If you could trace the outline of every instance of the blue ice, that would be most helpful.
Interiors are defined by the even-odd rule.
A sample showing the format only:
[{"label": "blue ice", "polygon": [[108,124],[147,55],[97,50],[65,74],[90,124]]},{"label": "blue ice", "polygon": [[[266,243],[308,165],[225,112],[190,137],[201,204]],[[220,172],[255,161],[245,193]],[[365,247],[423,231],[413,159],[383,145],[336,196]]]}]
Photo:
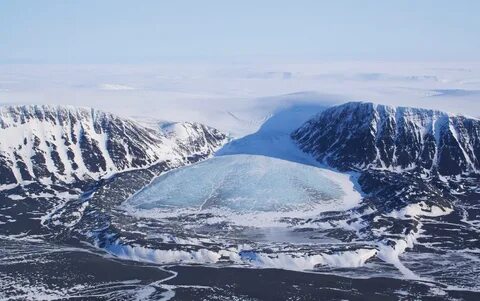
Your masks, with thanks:
[{"label": "blue ice", "polygon": [[259,211],[286,211],[304,208],[310,208],[322,203],[326,204],[340,200],[344,195],[341,185],[328,177],[328,173],[320,168],[290,161],[258,155],[227,155],[212,158],[197,164],[174,170],[158,177],[153,182],[127,201],[128,205],[141,209],[164,208],[172,207],[179,208],[195,208],[199,209],[224,208],[242,212]]}]

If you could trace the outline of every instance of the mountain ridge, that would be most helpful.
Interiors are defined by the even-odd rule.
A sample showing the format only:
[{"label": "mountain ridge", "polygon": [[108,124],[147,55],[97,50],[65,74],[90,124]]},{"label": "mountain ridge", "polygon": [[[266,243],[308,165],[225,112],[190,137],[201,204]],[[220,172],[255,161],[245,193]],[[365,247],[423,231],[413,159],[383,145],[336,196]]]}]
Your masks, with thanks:
[{"label": "mountain ridge", "polygon": [[372,168],[399,172],[404,171],[415,171],[428,175],[438,174],[442,176],[451,176],[472,173],[478,173],[480,169],[480,120],[459,115],[455,115],[434,110],[404,107],[397,107],[375,104],[367,102],[350,102],[341,105],[329,108],[315,116],[293,132],[291,136],[303,151],[312,155],[317,159],[341,170],[363,170]]},{"label": "mountain ridge", "polygon": [[168,133],[146,127],[131,119],[119,117],[113,114],[89,108],[66,106],[34,105],[24,105],[20,106],[0,106],[0,173],[2,177],[0,184],[13,184],[29,181],[40,180],[46,183],[57,181],[69,183],[89,178],[95,180],[106,177],[114,173],[133,169],[147,167],[159,161],[170,160],[183,160],[187,157],[197,155],[209,155],[226,141],[227,136],[217,130],[200,124],[190,123],[183,124],[183,128],[188,128],[192,139],[183,141]]}]

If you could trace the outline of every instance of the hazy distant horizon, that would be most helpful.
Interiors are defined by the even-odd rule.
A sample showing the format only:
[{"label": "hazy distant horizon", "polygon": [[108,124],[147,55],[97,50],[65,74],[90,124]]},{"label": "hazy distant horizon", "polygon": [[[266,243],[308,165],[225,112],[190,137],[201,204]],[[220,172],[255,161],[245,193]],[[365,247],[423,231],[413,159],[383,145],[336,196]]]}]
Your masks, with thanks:
[{"label": "hazy distant horizon", "polygon": [[205,123],[241,137],[256,130],[263,120],[283,107],[300,103],[331,104],[357,100],[386,104],[437,109],[476,117],[480,117],[480,63],[442,62],[386,62],[360,61],[330,62],[320,63],[190,63],[140,64],[124,65],[94,64],[0,65],[0,104],[54,104],[92,107],[127,117],[133,117],[140,120],[194,121]]},{"label": "hazy distant horizon", "polygon": [[123,64],[131,64],[200,61],[219,61],[229,62],[250,60],[308,60],[413,60],[418,61],[447,60],[461,61],[480,60],[479,17],[480,1],[403,1],[394,3],[376,0],[364,1],[343,0],[339,1],[245,1],[239,2],[211,1],[144,1],[140,2],[119,0],[93,1],[38,1],[20,0],[0,2],[0,63]]}]

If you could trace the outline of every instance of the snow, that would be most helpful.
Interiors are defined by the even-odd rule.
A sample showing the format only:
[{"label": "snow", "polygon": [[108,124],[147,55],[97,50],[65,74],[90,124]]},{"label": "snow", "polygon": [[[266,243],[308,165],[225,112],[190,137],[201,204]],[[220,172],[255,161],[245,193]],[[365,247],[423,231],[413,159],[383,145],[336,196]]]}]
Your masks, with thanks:
[{"label": "snow", "polygon": [[124,245],[116,243],[106,247],[106,250],[114,255],[124,259],[163,264],[211,264],[223,262],[229,262],[239,265],[245,265],[260,268],[273,268],[299,271],[314,270],[321,265],[337,268],[357,268],[365,265],[366,261],[375,256],[378,252],[374,249],[359,249],[328,254],[324,253],[310,254],[300,252],[288,253],[277,253],[273,254],[258,252],[251,250],[245,250],[240,246],[228,249],[222,249],[217,251],[206,249],[200,249],[191,251],[177,250],[167,250],[155,249],[139,246]]},{"label": "snow", "polygon": [[184,123],[175,122],[171,123],[167,123],[160,125],[160,127],[168,136],[172,137],[172,136],[178,139],[182,140],[186,140],[194,134],[193,132],[192,134],[192,129],[186,124]]},{"label": "snow", "polygon": [[126,85],[109,83],[105,83],[100,85],[99,84],[99,89],[102,90],[103,90],[122,91],[135,90],[135,87],[130,86]]},{"label": "snow", "polygon": [[[287,103],[308,100],[318,104],[330,100],[337,103],[359,99],[366,99],[379,103],[395,105],[423,107],[480,116],[480,109],[475,92],[480,90],[480,66],[479,62],[345,61],[292,61],[274,62],[270,61],[254,62],[244,61],[231,63],[200,62],[130,65],[0,65],[0,101],[4,104],[46,103],[88,106],[121,115],[172,121],[194,121],[209,125],[239,137],[253,133],[269,115]],[[325,97],[326,93],[335,97]]]},{"label": "snow", "polygon": [[[329,108],[324,114],[320,114],[312,118],[301,126],[294,134],[301,148],[308,152],[323,162],[331,162],[329,158],[333,158],[334,166],[345,166],[357,168],[362,170],[366,169],[385,170],[400,173],[417,169],[426,177],[434,171],[442,170],[445,166],[445,157],[450,156],[458,150],[463,154],[458,160],[466,162],[458,162],[459,167],[464,173],[477,172],[474,162],[478,162],[475,152],[475,127],[470,128],[469,123],[477,121],[461,115],[454,115],[449,113],[419,108],[403,107],[397,107],[376,104],[371,102],[356,101]],[[368,121],[369,133],[368,140],[375,152],[375,158],[371,158],[366,154],[361,154],[353,162],[346,152],[345,143],[352,135],[360,133],[354,128],[365,126]],[[433,155],[426,152],[431,146],[428,141],[432,136],[436,138]],[[452,143],[443,139],[450,135],[456,140],[451,151],[444,150]],[[327,143],[324,148],[317,147],[319,141],[325,144],[328,139],[336,139],[336,141]],[[391,127],[393,133],[388,136],[383,135],[382,131]],[[408,160],[403,157],[406,149],[410,152]],[[409,139],[411,146],[403,145],[405,139]],[[388,160],[382,160],[381,153],[385,154]],[[441,152],[447,152],[447,156],[440,156]],[[325,121],[332,123],[325,126]],[[403,149],[398,153],[397,148]],[[362,118],[361,123],[357,118]]]},{"label": "snow", "polygon": [[305,254],[296,254],[280,253],[270,254],[250,252],[241,253],[242,259],[249,261],[253,265],[264,268],[278,268],[301,271],[312,270],[321,265],[338,268],[355,268],[363,266],[367,260],[376,255],[377,251],[374,249],[360,249],[353,251],[347,251],[330,254],[321,253],[313,255]]},{"label": "snow", "polygon": [[377,256],[382,260],[393,265],[408,279],[421,280],[421,278],[412,271],[405,266],[400,260],[399,256],[406,251],[407,248],[413,248],[417,238],[419,232],[414,232],[412,231],[400,239],[395,240],[394,245],[387,244],[383,243],[379,243],[377,247],[378,248],[378,252]]},{"label": "snow", "polygon": [[[63,182],[71,183],[79,179],[89,178],[94,179],[106,178],[117,172],[155,164],[156,162],[168,160],[175,161],[182,160],[193,154],[209,155],[220,145],[227,141],[215,141],[215,146],[204,139],[207,132],[211,134],[215,130],[203,126],[199,124],[183,123],[176,124],[177,131],[162,131],[145,127],[129,119],[122,119],[111,114],[87,108],[80,108],[60,106],[36,105],[30,106],[8,106],[0,107],[0,153],[7,158],[7,166],[11,168],[17,182],[24,183],[17,161],[25,163],[28,173],[34,178],[45,184],[51,183],[50,173]],[[135,156],[142,156],[141,161],[145,162],[143,166],[134,166],[136,158],[124,143],[126,154],[121,163],[113,156],[107,148],[107,142],[117,139],[126,139],[131,137],[114,136],[107,130],[98,130],[98,125],[106,124],[111,126],[118,127],[125,132],[133,132],[138,133],[139,138],[135,140],[130,139],[130,143],[144,152]],[[85,151],[81,146],[80,136],[99,148],[99,154],[106,163],[104,170],[100,165],[97,172],[88,169],[84,161]],[[35,174],[32,158],[36,151],[42,154],[45,159],[44,167],[49,171],[43,175]],[[52,156],[54,149],[60,160],[60,164],[56,165]],[[194,146],[190,145],[191,139],[202,139]],[[73,168],[74,163],[78,168]]]},{"label": "snow", "polygon": [[[268,119],[256,133],[232,141],[219,150],[215,157],[204,162],[169,172],[157,178],[149,185],[126,202],[126,206],[139,210],[174,207],[175,208],[194,208],[201,209],[223,208],[244,213],[262,211],[293,211],[297,209],[342,210],[354,207],[360,202],[361,196],[355,189],[349,175],[338,173],[318,165],[314,159],[300,151],[290,138],[291,131],[322,109],[322,107],[305,104],[288,107],[278,112]],[[180,128],[176,125],[167,125],[165,130],[178,132]]]},{"label": "snow", "polygon": [[[283,252],[274,245],[283,246],[287,240],[292,245],[302,246],[313,242],[310,238],[298,234],[288,219],[311,220],[326,211],[342,211],[357,207],[363,197],[356,189],[353,175],[334,171],[321,165],[308,155],[300,151],[290,138],[290,132],[324,107],[308,104],[289,106],[276,112],[255,133],[231,141],[218,151],[214,157],[202,162],[165,173],[154,180],[146,187],[126,201],[120,208],[134,216],[151,218],[168,223],[171,219],[181,221],[174,227],[187,237],[178,238],[174,235],[161,233],[148,237],[165,242],[177,242],[180,249],[176,250],[152,249],[136,245],[124,245],[120,242],[107,247],[108,251],[123,258],[168,264],[177,263],[217,264],[226,260],[238,265],[262,268],[276,268],[302,271],[315,269],[320,266],[347,268],[360,267],[377,254],[377,249],[370,248],[333,252],[312,251],[307,253],[301,248]],[[195,233],[196,227],[226,225],[243,228],[240,236],[253,244],[231,247],[229,234],[222,238],[211,236],[208,240],[189,237],[189,232]],[[271,246],[278,251],[270,253],[254,249],[258,243]],[[167,133],[183,131],[177,124],[166,124],[163,128]],[[199,247],[194,250],[180,248],[186,245]],[[218,247],[212,250],[205,247],[213,244]],[[360,225],[343,225],[358,229]],[[192,224],[181,224],[185,221],[192,220]],[[197,214],[203,216],[200,221]]]},{"label": "snow", "polygon": [[[433,63],[425,64],[398,64],[385,62],[369,64],[350,62],[336,65],[310,62],[303,64],[239,65],[231,66],[106,66],[89,66],[87,71],[81,66],[34,67],[0,66],[0,78],[20,77],[24,83],[0,89],[3,101],[71,104],[81,98],[82,104],[141,119],[147,117],[155,120],[192,121],[201,122],[231,133],[237,138],[222,149],[211,160],[168,173],[155,180],[151,185],[128,201],[132,213],[153,218],[174,217],[183,212],[214,212],[213,216],[204,222],[213,224],[227,220],[235,225],[268,228],[278,226],[278,221],[287,216],[291,218],[313,216],[326,210],[346,210],[359,204],[361,198],[350,175],[329,170],[298,150],[289,137],[289,133],[327,105],[353,99],[368,99],[375,102],[399,105],[421,106],[464,113],[480,117],[480,109],[476,100],[463,93],[447,93],[433,97],[440,89],[455,88],[465,92],[479,89],[478,81],[479,65]],[[305,270],[320,265],[335,267],[359,267],[375,256],[394,265],[408,278],[417,277],[400,262],[401,253],[414,246],[418,232],[410,232],[395,240],[394,246],[381,242],[372,242],[376,248],[332,253],[285,252],[273,255],[243,248],[216,250],[200,249],[192,251],[151,249],[141,246],[111,245],[109,251],[123,258],[164,263],[217,263],[224,256],[237,263],[257,266]],[[399,218],[435,217],[450,213],[451,209],[418,203],[392,212],[388,216]],[[178,123],[169,123],[163,127],[166,134],[176,138],[163,141],[166,148],[157,149],[163,159],[175,156],[170,150],[178,140],[183,141],[189,138],[191,127]],[[0,148],[13,157],[11,141],[40,129],[41,125],[33,123],[21,128],[8,128],[2,136]],[[408,120],[418,127],[422,137],[427,133],[434,133],[437,140],[440,127],[447,125],[448,116],[436,114],[428,124],[422,124],[416,119]],[[324,226],[360,231],[363,222],[359,219],[351,223],[341,220]],[[73,171],[70,164],[66,164],[66,149],[62,142],[56,145],[66,169],[66,181]],[[163,237],[160,232],[159,239],[179,244],[198,244],[193,238],[182,239]],[[55,136],[57,142],[63,132],[45,127],[43,137]],[[31,158],[31,140],[18,153],[24,158]],[[103,148],[107,137],[94,134],[90,126],[92,136]],[[58,208],[53,208],[42,219],[42,223],[54,217]],[[89,172],[81,161],[77,161],[80,167],[76,172],[83,175]],[[81,149],[73,145],[72,150],[77,158],[81,158]],[[48,154],[52,151],[42,142],[41,149]],[[30,161],[26,160],[28,170],[33,171]],[[82,128],[76,124],[73,129],[78,133]],[[49,161],[48,169],[56,169]],[[112,164],[108,162],[108,169],[112,170]],[[83,205],[77,214],[82,215]],[[288,77],[276,75],[289,73]],[[456,67],[456,71],[446,71]],[[14,170],[18,179],[18,170]]]},{"label": "snow", "polygon": [[187,263],[191,264],[200,263],[204,264],[207,263],[215,263],[220,259],[221,255],[219,252],[216,252],[205,249],[201,249],[197,251],[191,251],[191,252],[180,250],[163,250],[155,249],[139,246],[133,246],[116,244],[112,244],[106,248],[110,252],[121,258],[132,260],[165,264],[166,263]]},{"label": "snow", "polygon": [[454,210],[450,208],[445,208],[433,205],[428,205],[424,202],[420,202],[418,203],[410,204],[406,206],[399,210],[395,210],[386,215],[399,219],[403,219],[408,218],[425,216],[426,217],[437,217],[450,214]]},{"label": "snow", "polygon": [[[90,134],[95,134],[95,138],[104,141],[105,134],[96,134],[91,129],[94,124],[88,125],[91,116],[83,109],[62,107],[42,106],[18,106],[16,107],[2,107],[0,111],[0,118],[4,125],[0,130],[0,135],[2,138],[0,142],[0,150],[11,156],[11,161],[15,162],[14,152],[18,154],[26,165],[29,172],[33,177],[34,173],[31,158],[34,154],[33,146],[35,137],[38,137],[40,143],[38,148],[44,155],[46,161],[45,165],[49,172],[56,174],[58,178],[66,182],[72,182],[74,173],[81,178],[87,175],[97,179],[100,176],[89,171],[83,163],[81,151],[78,143],[71,145],[71,149],[75,156],[74,161],[78,164],[78,169],[74,171],[72,168],[72,162],[68,159],[67,150],[65,143],[65,136],[72,142],[71,135],[80,136],[80,131],[85,130]],[[55,165],[51,155],[53,146],[48,146],[47,143],[55,146],[65,168],[65,172],[60,172]],[[58,123],[58,114],[68,117],[69,113],[75,115],[79,122],[74,123],[69,118],[62,124]],[[31,118],[37,114],[44,116],[50,114],[56,117],[57,125],[48,119]],[[14,165],[11,170],[15,173],[18,182],[23,182],[18,170]],[[25,118],[24,123],[18,122],[17,118]],[[74,128],[75,134],[68,131],[72,126]]]},{"label": "snow", "polygon": [[420,202],[418,203],[410,204],[398,210],[394,210],[385,215],[399,219],[410,219],[415,218],[418,222],[418,229],[408,231],[400,239],[395,239],[393,245],[391,243],[380,242],[377,247],[378,249],[378,257],[384,261],[393,265],[406,277],[410,279],[420,280],[424,280],[409,269],[401,262],[399,256],[405,252],[409,248],[413,248],[416,243],[421,231],[422,226],[421,217],[437,217],[447,215],[453,212],[453,209],[449,208],[444,208],[433,205],[428,205],[424,202]]}]

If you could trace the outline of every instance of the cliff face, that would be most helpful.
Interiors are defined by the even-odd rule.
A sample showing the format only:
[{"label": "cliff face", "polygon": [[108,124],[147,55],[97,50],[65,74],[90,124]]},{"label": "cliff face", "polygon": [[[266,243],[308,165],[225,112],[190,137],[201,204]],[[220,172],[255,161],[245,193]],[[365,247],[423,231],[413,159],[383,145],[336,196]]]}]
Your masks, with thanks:
[{"label": "cliff face", "polygon": [[353,102],[327,109],[303,125],[292,134],[292,138],[296,141],[302,150],[312,155],[318,160],[324,162],[342,170],[354,169],[361,170],[372,168],[394,171],[401,171],[410,170],[428,174],[455,175],[470,173],[477,173],[480,169],[480,120],[431,110],[388,106],[369,103]]},{"label": "cliff face", "polygon": [[96,180],[117,172],[149,166],[159,161],[170,160],[182,160],[187,157],[198,155],[202,156],[210,154],[226,141],[226,136],[214,129],[198,124],[179,124],[178,126],[189,130],[178,137],[176,133],[147,128],[129,119],[121,118],[112,114],[85,108],[53,106],[9,106],[0,108],[0,185],[21,183],[26,181],[39,180],[45,182],[59,181],[70,183],[88,178]]}]

